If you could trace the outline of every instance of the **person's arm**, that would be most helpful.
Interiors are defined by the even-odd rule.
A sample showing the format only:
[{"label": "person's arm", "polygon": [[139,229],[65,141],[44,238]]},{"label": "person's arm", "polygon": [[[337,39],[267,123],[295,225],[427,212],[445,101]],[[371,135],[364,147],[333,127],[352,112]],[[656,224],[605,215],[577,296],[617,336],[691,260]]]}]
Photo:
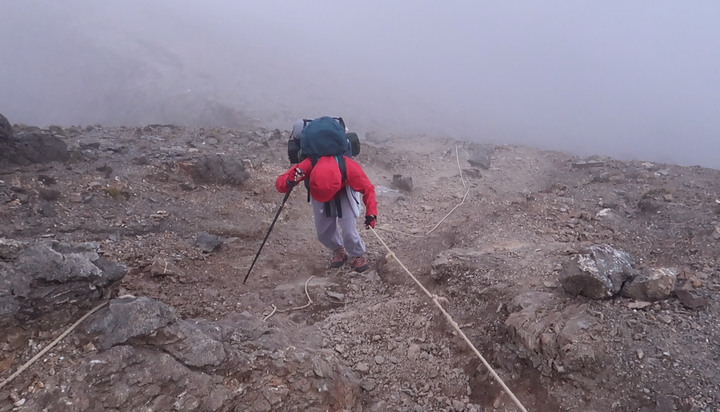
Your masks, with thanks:
[{"label": "person's arm", "polygon": [[[309,176],[309,174],[312,169],[312,164],[309,158],[296,165],[291,166],[288,170],[277,178],[275,184],[277,190],[281,193],[285,193],[289,190],[290,182],[296,183],[305,179]],[[302,173],[298,172],[299,169]]]},{"label": "person's arm", "polygon": [[354,190],[362,194],[367,216],[377,216],[377,204],[375,190],[374,186],[369,179],[360,165],[352,159],[345,156],[347,184]]}]

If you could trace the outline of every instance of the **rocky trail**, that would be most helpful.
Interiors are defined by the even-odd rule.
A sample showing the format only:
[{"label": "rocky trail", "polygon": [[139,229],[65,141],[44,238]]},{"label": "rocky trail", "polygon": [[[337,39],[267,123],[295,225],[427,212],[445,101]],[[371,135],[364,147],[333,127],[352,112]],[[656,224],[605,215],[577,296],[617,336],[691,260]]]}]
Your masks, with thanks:
[{"label": "rocky trail", "polygon": [[379,211],[376,231],[362,230],[372,268],[361,274],[327,267],[329,253],[317,242],[304,188],[293,191],[245,284],[241,283],[283,198],[274,188],[274,179],[287,168],[286,130],[232,129],[150,125],[143,127],[36,127],[0,122],[0,383],[93,307],[107,303],[31,366],[0,389],[0,411],[520,411],[394,256],[426,286],[529,411],[720,411],[720,260],[720,170],[595,157],[587,158],[519,146],[470,143],[445,137],[366,134],[358,159],[377,188]]}]

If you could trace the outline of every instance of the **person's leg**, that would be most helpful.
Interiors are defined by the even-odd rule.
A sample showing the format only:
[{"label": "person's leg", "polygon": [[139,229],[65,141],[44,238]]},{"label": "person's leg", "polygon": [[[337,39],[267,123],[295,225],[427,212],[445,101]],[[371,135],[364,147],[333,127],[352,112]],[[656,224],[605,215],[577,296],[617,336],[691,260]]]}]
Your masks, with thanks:
[{"label": "person's leg", "polygon": [[332,209],[329,218],[325,212],[325,204],[312,199],[313,212],[317,236],[319,240],[324,246],[333,251],[333,254],[330,260],[330,267],[334,268],[338,268],[344,265],[348,258],[348,256],[343,246],[342,239],[338,231],[336,215]]},{"label": "person's leg", "polygon": [[334,251],[343,246],[343,241],[337,229],[336,217],[332,213],[330,217],[326,216],[324,207],[324,203],[311,199],[311,203],[316,230],[318,240],[326,247],[331,250]]},{"label": "person's leg", "polygon": [[343,243],[348,254],[352,257],[356,257],[363,256],[366,251],[366,247],[357,229],[357,218],[353,213],[352,209],[347,197],[343,194],[341,197],[341,204],[343,217],[337,219],[341,229]]}]

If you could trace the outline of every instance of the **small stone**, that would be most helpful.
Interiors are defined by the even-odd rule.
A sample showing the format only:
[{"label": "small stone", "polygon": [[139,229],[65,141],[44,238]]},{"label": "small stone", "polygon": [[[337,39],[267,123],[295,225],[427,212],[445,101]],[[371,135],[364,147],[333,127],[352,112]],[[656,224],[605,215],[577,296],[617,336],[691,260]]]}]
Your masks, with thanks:
[{"label": "small stone", "polygon": [[341,293],[329,291],[327,291],[326,294],[328,296],[339,301],[343,301],[345,296]]},{"label": "small stone", "polygon": [[220,237],[206,232],[202,232],[197,234],[195,241],[195,245],[201,249],[204,253],[210,253],[214,251],[222,245],[223,241]]},{"label": "small stone", "polygon": [[365,391],[371,391],[376,387],[376,383],[374,379],[366,379],[368,380],[363,380],[360,385]]},{"label": "small stone", "polygon": [[689,291],[685,290],[677,289],[675,293],[682,305],[689,309],[695,310],[700,309],[707,306],[708,302],[705,298],[698,296]]},{"label": "small stone", "polygon": [[369,371],[369,367],[368,363],[364,362],[360,362],[355,366],[355,370],[359,371],[360,372],[367,372]]},{"label": "small stone", "polygon": [[408,350],[408,351],[407,355],[409,360],[413,361],[417,359],[421,351],[419,345],[415,344],[411,344]]},{"label": "small stone", "polygon": [[376,364],[380,365],[384,363],[385,363],[385,358],[383,356],[377,355],[379,356],[375,356],[374,361],[375,359]]},{"label": "small stone", "polygon": [[83,203],[83,199],[82,194],[78,193],[71,193],[68,197],[69,201],[72,203]]}]

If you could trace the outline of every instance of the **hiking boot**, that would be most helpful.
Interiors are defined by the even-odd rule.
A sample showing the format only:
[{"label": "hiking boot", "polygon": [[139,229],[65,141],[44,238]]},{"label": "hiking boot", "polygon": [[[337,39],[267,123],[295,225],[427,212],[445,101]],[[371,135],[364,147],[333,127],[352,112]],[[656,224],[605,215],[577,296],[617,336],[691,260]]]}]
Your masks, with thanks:
[{"label": "hiking boot", "polygon": [[341,247],[335,250],[332,258],[330,263],[330,267],[333,268],[338,268],[342,266],[347,261],[348,257],[348,256],[345,251],[344,247],[341,246]]},{"label": "hiking boot", "polygon": [[369,265],[367,261],[364,256],[359,256],[352,259],[352,264],[351,262],[352,270],[353,270],[357,272],[363,272],[369,268]]}]

